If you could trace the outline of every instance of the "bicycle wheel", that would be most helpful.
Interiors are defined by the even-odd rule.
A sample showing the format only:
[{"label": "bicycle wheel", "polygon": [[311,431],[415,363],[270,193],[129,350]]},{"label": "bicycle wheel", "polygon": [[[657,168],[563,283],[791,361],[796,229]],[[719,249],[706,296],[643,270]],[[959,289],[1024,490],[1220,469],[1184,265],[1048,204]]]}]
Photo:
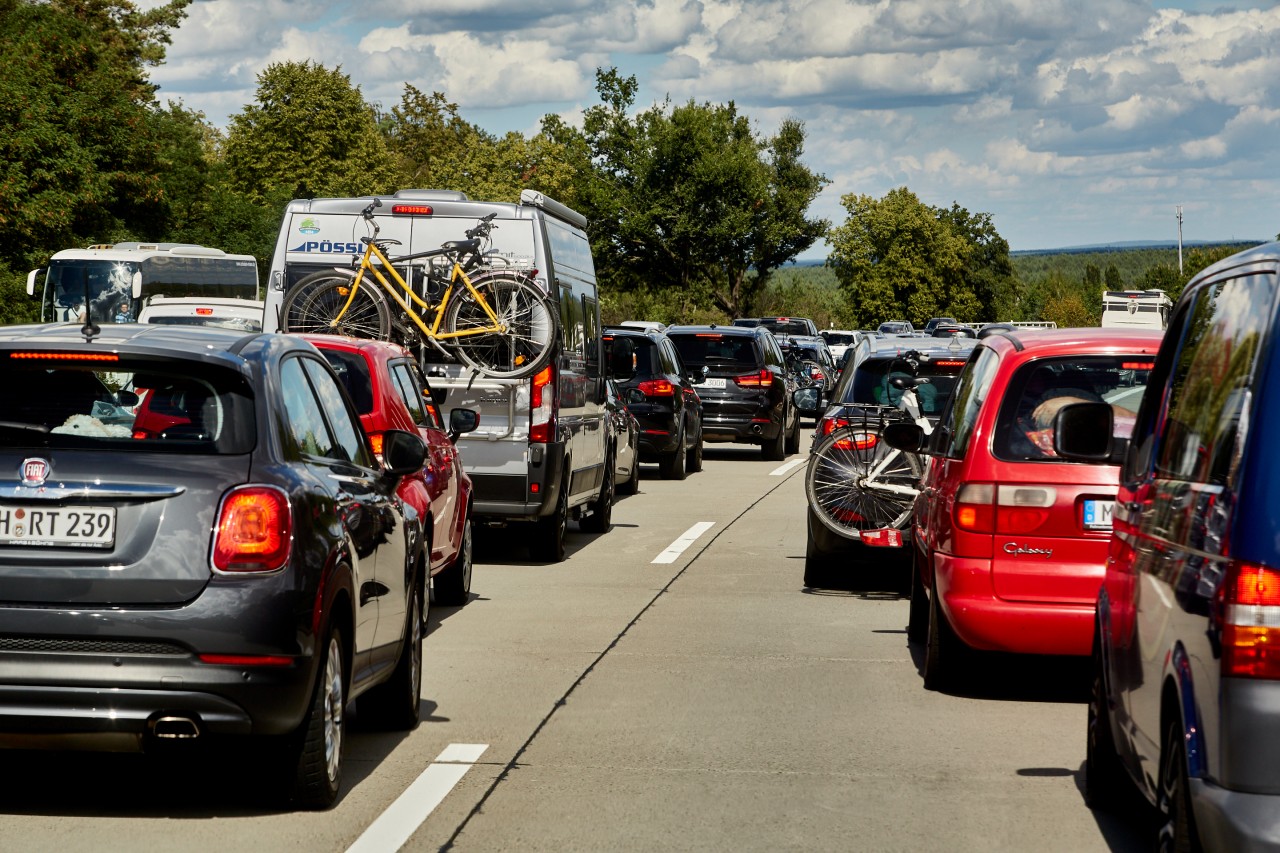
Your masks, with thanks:
[{"label": "bicycle wheel", "polygon": [[[558,333],[558,311],[549,297],[525,278],[513,273],[496,272],[472,283],[507,331],[474,334],[449,339],[449,343],[462,361],[484,374],[497,378],[522,378],[537,372],[550,361]],[[491,327],[493,322],[477,300],[464,290],[452,298],[445,317],[445,331],[453,333]]]},{"label": "bicycle wheel", "polygon": [[307,276],[291,288],[283,301],[281,323],[284,331],[289,332],[335,334],[351,337],[385,340],[389,339],[391,328],[390,314],[385,298],[376,285],[363,279],[350,306],[346,308],[355,273],[325,271]]},{"label": "bicycle wheel", "polygon": [[837,534],[855,539],[857,531],[890,527],[902,528],[908,521],[922,471],[919,458],[884,445],[876,428],[846,427],[836,430],[823,438],[811,453],[806,474],[806,492],[809,503],[825,526]]}]

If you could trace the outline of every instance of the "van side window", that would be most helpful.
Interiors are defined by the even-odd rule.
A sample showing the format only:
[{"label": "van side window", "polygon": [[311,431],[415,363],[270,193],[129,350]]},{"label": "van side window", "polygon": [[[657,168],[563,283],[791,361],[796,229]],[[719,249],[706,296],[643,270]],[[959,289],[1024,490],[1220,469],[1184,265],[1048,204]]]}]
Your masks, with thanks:
[{"label": "van side window", "polygon": [[583,343],[584,339],[582,305],[574,298],[572,287],[563,286],[559,289],[561,294],[560,304],[562,332],[564,341],[564,348],[567,353],[581,357],[584,353]]},{"label": "van side window", "polygon": [[596,300],[585,295],[581,296],[583,324],[584,344],[588,376],[595,377],[599,376],[599,331],[597,323],[598,311]]},{"label": "van side window", "polygon": [[967,450],[977,419],[994,380],[999,361],[997,355],[990,349],[982,348],[977,350],[973,359],[965,368],[958,381],[951,401],[946,426],[947,445],[938,449],[943,455],[954,458],[963,458]]},{"label": "van side window", "polygon": [[1275,275],[1265,273],[1236,278],[1209,285],[1200,292],[1186,322],[1187,331],[1174,364],[1167,399],[1163,433],[1154,463],[1158,477],[1221,485],[1229,484],[1236,460],[1239,422],[1251,399],[1249,390],[1269,320],[1276,288]]}]

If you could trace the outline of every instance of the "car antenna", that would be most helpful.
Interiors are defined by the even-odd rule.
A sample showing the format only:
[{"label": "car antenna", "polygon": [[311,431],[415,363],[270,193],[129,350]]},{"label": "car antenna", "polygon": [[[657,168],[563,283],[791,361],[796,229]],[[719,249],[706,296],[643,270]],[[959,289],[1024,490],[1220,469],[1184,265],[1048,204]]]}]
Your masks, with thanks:
[{"label": "car antenna", "polygon": [[93,320],[90,302],[90,296],[88,276],[88,271],[86,267],[82,272],[84,295],[85,325],[79,330],[85,338],[86,343],[91,343],[93,338],[101,334],[101,329]]}]

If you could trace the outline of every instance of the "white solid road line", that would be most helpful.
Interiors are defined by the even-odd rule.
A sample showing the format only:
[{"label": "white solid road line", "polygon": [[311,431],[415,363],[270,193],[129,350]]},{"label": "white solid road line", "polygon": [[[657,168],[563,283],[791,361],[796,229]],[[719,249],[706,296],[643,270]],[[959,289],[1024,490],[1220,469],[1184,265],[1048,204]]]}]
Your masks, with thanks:
[{"label": "white solid road line", "polygon": [[695,541],[716,523],[703,521],[695,524],[679,537],[666,549],[650,562],[654,564],[672,563]]},{"label": "white solid road line", "polygon": [[347,853],[394,853],[406,842],[487,749],[488,744],[449,744],[419,776],[364,832],[348,849]]},{"label": "white solid road line", "polygon": [[807,457],[801,457],[794,460],[790,461],[770,472],[770,476],[782,476],[795,468],[803,464],[807,461]]}]

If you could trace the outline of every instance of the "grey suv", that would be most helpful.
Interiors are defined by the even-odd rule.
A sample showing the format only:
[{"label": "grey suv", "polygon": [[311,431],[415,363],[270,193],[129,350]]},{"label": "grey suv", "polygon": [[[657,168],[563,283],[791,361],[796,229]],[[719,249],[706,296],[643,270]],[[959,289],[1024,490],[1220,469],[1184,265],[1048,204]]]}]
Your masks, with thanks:
[{"label": "grey suv", "polygon": [[1205,270],[1189,284],[1178,303],[1153,367],[1128,448],[1111,446],[1111,405],[1094,403],[1070,406],[1059,417],[1058,449],[1077,459],[1124,458],[1106,572],[1098,599],[1093,650],[1095,673],[1088,717],[1086,796],[1095,808],[1117,805],[1131,781],[1158,810],[1157,843],[1160,850],[1280,850],[1280,539],[1280,454],[1274,437],[1280,430],[1280,396],[1269,387],[1280,381],[1280,343],[1276,336],[1280,244],[1274,243],[1233,256]]}]

